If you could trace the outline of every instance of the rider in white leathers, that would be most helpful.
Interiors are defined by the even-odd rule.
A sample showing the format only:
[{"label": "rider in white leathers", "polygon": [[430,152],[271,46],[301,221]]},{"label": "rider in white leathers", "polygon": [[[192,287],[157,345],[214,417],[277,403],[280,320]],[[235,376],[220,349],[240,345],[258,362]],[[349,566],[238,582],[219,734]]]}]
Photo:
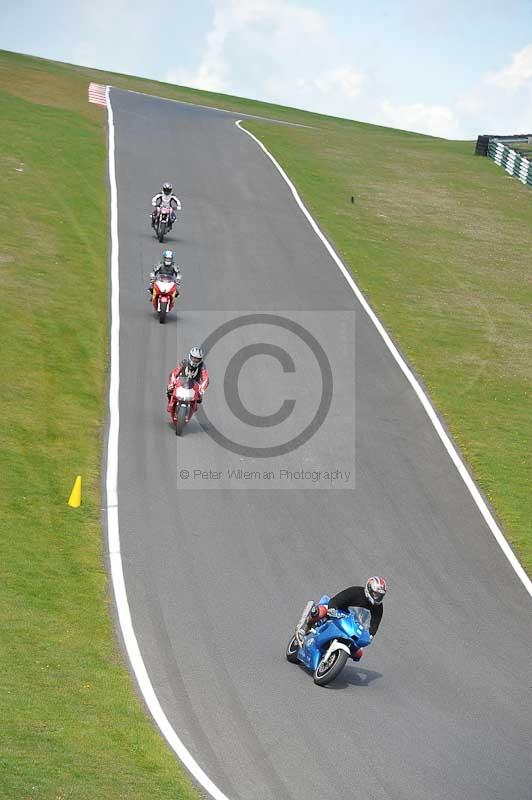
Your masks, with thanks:
[{"label": "rider in white leathers", "polygon": [[171,215],[170,222],[172,226],[176,219],[176,210],[181,210],[181,202],[177,196],[173,194],[173,189],[172,184],[165,182],[162,187],[162,191],[157,194],[153,197],[151,202],[154,209],[152,213],[152,226],[154,226],[156,218],[157,208],[163,204],[168,204],[171,209]]}]

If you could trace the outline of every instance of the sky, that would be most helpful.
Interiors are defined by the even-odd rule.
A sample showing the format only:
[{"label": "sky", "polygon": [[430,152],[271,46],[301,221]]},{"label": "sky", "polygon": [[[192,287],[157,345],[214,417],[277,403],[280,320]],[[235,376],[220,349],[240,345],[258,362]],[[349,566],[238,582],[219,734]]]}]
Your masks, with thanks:
[{"label": "sky", "polygon": [[463,0],[314,0],[47,0],[0,0],[0,48],[47,58],[161,80],[454,139],[473,139],[479,134],[532,133],[532,0],[483,0],[479,4]]}]

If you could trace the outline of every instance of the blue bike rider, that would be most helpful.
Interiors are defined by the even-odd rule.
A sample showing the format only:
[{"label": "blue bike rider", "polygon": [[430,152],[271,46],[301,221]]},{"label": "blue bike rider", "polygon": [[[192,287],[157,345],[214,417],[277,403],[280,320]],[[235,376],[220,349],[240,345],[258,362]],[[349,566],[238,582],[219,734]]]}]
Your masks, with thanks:
[{"label": "blue bike rider", "polygon": [[[366,582],[365,586],[351,586],[333,596],[327,605],[313,605],[305,621],[296,630],[297,641],[302,642],[309,629],[317,623],[326,619],[331,609],[345,611],[350,607],[357,607],[369,610],[371,617],[369,632],[372,638],[376,633],[383,617],[383,608],[382,604],[386,591],[386,580],[380,576],[371,576]],[[362,656],[363,652],[360,648],[354,660],[359,660]]]}]

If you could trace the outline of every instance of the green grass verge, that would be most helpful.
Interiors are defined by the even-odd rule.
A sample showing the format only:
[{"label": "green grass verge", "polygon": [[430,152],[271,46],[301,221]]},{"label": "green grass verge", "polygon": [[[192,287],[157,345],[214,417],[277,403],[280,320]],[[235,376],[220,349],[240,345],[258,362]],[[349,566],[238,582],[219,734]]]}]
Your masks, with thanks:
[{"label": "green grass verge", "polygon": [[[6,800],[95,800],[193,798],[198,796],[152,724],[132,690],[132,681],[119,652],[108,611],[107,579],[102,557],[99,480],[108,348],[108,284],[106,160],[104,114],[97,124],[79,113],[29,102],[0,91],[0,341],[2,352],[0,459],[0,502],[1,506],[0,657],[0,797]],[[68,508],[66,503],[75,475],[84,477],[83,505],[78,511]]]},{"label": "green grass verge", "polygon": [[529,160],[532,159],[532,145],[524,143],[511,143],[509,148],[515,151]]},{"label": "green grass verge", "polygon": [[477,481],[501,519],[506,533],[526,569],[532,573],[531,495],[532,411],[532,273],[530,269],[532,192],[489,160],[473,156],[473,144],[418,136],[400,137],[395,131],[382,129],[304,130],[248,121],[245,126],[258,135],[291,176],[308,206],[336,246],[371,303],[425,383],[438,409],[442,412]]},{"label": "green grass verge", "polygon": [[[177,766],[130,691],[131,681],[118,654],[109,617],[99,527],[99,466],[107,357],[107,203],[104,180],[104,111],[87,103],[87,81],[93,80],[173,98],[311,125],[311,130],[246,121],[291,175],[308,206],[333,241],[373,305],[429,389],[525,567],[532,571],[531,499],[532,405],[531,192],[487,159],[473,157],[473,143],[453,142],[63,64],[0,51],[0,146],[2,314],[0,328],[5,378],[0,390],[3,422],[0,445],[3,580],[0,586],[3,646],[0,655],[4,723],[0,735],[0,798],[191,798]],[[10,290],[24,268],[36,301],[31,313],[15,305]],[[76,473],[85,475],[85,504],[79,512],[66,508],[65,501]],[[15,224],[27,191],[37,198],[31,227]]]}]

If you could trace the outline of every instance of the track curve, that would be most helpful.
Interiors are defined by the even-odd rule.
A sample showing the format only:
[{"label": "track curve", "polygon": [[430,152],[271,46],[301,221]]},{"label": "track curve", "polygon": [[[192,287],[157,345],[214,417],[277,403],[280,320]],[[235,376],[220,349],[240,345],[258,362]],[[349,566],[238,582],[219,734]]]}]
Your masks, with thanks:
[{"label": "track curve", "polygon": [[[255,143],[236,129],[232,115],[111,89],[115,124],[120,246],[120,411],[118,502],[124,575],[135,631],[150,678],[167,717],[193,756],[230,800],[270,800],[341,796],[401,800],[453,798],[526,800],[532,787],[530,683],[531,618],[528,597],[496,544],[403,375],[294,202],[287,188]],[[353,313],[356,319],[356,484],[345,490],[278,489],[272,490],[184,489],[176,473],[189,457],[223,470],[227,454],[194,422],[178,449],[165,418],[162,394],[168,372],[191,344],[203,341],[215,316],[235,309],[240,312]],[[390,586],[382,629],[360,666],[351,665],[331,689],[317,689],[308,674],[284,661],[284,647],[303,602],[323,590],[333,592],[376,571],[386,575]],[[184,274],[184,296],[179,302],[177,323],[161,326],[150,316],[145,279],[161,248],[149,231],[147,202],[161,180],[173,179],[185,210],[167,245],[176,249]],[[350,386],[338,380],[330,432],[302,452],[315,466],[330,464],[331,450],[346,464],[351,456],[343,424],[349,416]],[[217,384],[216,362],[207,362],[214,380],[205,405],[215,410],[223,374]],[[250,387],[249,403],[261,409],[261,385]],[[458,626],[459,637],[449,638],[451,625]],[[421,600],[411,592],[418,584]]]}]

